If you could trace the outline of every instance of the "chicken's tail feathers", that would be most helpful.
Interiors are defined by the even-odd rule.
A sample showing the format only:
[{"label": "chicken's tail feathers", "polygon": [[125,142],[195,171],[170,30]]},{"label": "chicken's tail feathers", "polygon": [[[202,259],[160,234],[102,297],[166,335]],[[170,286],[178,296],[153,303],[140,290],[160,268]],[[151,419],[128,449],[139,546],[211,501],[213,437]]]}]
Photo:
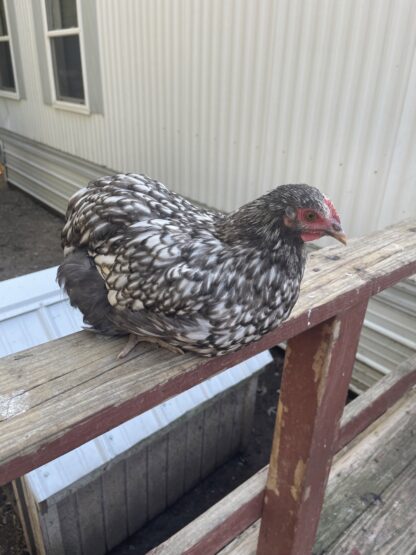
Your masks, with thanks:
[{"label": "chicken's tail feathers", "polygon": [[84,249],[77,249],[66,256],[63,262],[59,267],[57,273],[57,281],[61,288],[65,290],[72,306],[77,308],[83,313],[84,319],[84,323],[95,328],[98,332],[110,335],[119,335],[126,332],[121,332],[109,318],[112,308],[107,298],[107,288],[92,259]]}]

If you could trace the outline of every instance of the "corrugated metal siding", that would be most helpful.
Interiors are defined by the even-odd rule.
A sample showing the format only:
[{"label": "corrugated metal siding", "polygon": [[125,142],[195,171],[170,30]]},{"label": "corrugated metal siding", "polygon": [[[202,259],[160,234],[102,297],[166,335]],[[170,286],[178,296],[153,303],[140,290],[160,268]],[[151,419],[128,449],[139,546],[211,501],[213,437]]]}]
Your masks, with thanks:
[{"label": "corrugated metal siding", "polygon": [[43,105],[30,0],[19,0],[16,5],[27,101],[0,100],[0,126],[95,163],[122,170],[143,170],[189,197],[228,211],[279,183],[301,181],[315,184],[331,196],[341,213],[350,236],[359,235],[414,214],[416,203],[415,175],[416,113],[416,3],[412,0],[322,0],[315,2],[300,0],[226,0],[142,0],[99,0],[98,5],[98,28],[104,95],[104,115],[83,116]]},{"label": "corrugated metal siding", "polygon": [[416,306],[416,277],[401,281],[393,287],[381,292],[370,300],[364,323],[359,345],[351,385],[351,389],[360,394],[416,352],[416,328],[415,324]]},{"label": "corrugated metal siding", "polygon": [[91,180],[103,175],[116,173],[114,170],[92,163],[54,149],[7,131],[0,131],[0,138],[3,144],[2,150],[7,163],[7,174],[8,180],[36,198],[59,212],[65,214],[69,197]]}]

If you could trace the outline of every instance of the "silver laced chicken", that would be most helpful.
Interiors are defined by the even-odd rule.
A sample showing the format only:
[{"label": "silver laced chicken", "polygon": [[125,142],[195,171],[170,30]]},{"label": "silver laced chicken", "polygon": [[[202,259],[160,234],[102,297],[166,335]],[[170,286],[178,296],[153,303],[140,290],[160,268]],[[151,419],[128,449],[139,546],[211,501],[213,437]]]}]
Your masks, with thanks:
[{"label": "silver laced chicken", "polygon": [[328,235],[344,243],[346,239],[337,213],[332,203],[318,189],[305,185],[282,185],[230,214],[197,207],[159,182],[138,174],[121,174],[92,181],[70,199],[62,235],[64,259],[58,271],[58,281],[65,289],[73,306],[78,307],[83,314],[85,324],[98,332],[110,335],[130,335],[129,341],[119,356],[124,356],[140,341],[150,341],[175,352],[192,351],[204,356],[213,356],[227,353],[258,339],[277,326],[289,316],[297,300],[305,264],[304,243]]}]

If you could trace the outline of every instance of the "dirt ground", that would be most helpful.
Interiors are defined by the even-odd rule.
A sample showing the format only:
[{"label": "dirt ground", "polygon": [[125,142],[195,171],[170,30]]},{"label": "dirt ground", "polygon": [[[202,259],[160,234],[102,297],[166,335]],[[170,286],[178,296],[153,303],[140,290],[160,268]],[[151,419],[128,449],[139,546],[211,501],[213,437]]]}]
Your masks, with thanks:
[{"label": "dirt ground", "polygon": [[[235,457],[206,479],[169,509],[118,547],[112,551],[112,555],[143,554],[167,538],[188,523],[266,464],[269,456],[280,378],[282,355],[277,349],[274,354],[275,363],[269,365],[260,377],[256,401],[256,408],[251,441],[246,451]],[[60,233],[63,223],[63,218],[50,211],[16,188],[2,189],[0,186],[0,281],[59,264],[62,256],[60,246]],[[11,487],[0,488],[0,555],[26,555],[23,533],[18,519],[16,515]]]},{"label": "dirt ground", "polygon": [[18,189],[11,187],[7,189],[0,189],[0,281],[11,278],[59,264],[62,258],[62,252],[60,246],[60,232],[63,225],[63,217],[55,214]]}]

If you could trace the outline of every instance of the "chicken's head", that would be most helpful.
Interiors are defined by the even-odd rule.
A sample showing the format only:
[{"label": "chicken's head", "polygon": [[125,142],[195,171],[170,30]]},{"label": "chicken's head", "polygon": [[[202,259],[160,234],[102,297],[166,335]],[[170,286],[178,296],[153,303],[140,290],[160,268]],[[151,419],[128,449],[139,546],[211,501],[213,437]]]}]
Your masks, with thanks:
[{"label": "chicken's head", "polygon": [[[283,223],[289,232],[300,236],[304,242],[316,240],[326,235],[331,236],[346,245],[346,236],[342,228],[339,216],[331,200],[324,195],[316,188],[305,185],[291,185],[276,188],[286,200],[286,204],[283,217]],[[282,189],[288,188],[287,192]]]}]

